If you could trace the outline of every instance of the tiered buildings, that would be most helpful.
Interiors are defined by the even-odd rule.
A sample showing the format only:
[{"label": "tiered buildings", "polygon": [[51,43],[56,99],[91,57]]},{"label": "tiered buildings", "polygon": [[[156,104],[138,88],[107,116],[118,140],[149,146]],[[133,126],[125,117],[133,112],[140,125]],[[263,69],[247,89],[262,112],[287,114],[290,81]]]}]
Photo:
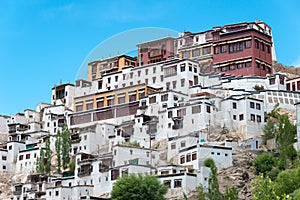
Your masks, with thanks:
[{"label": "tiered buildings", "polygon": [[[300,101],[300,95],[297,80],[289,80],[286,76],[272,73],[272,56],[273,48],[271,28],[262,21],[233,24],[198,33],[185,32],[177,38],[169,37],[139,44],[137,57],[122,55],[89,63],[87,80],[76,80],[76,84],[61,84],[52,88],[52,104],[40,103],[35,110],[25,110],[25,114],[19,114],[10,117],[0,116],[0,131],[8,134],[8,141],[2,144],[0,151],[2,158],[0,170],[28,174],[28,182],[16,183],[13,189],[13,199],[84,199],[88,198],[103,199],[109,198],[109,194],[116,179],[124,174],[139,173],[156,175],[160,181],[169,187],[166,197],[175,197],[197,189],[199,184],[207,188],[210,171],[202,163],[207,158],[213,158],[218,168],[226,168],[232,165],[232,149],[238,148],[256,150],[260,148],[260,138],[264,124],[264,113],[270,111],[277,102],[283,108],[294,110]],[[72,144],[70,152],[76,164],[74,173],[66,172],[59,174],[36,174],[36,158],[48,139],[51,143],[51,149],[54,153],[55,134],[65,123],[70,128]],[[233,135],[234,140],[226,138],[226,133]]]}]

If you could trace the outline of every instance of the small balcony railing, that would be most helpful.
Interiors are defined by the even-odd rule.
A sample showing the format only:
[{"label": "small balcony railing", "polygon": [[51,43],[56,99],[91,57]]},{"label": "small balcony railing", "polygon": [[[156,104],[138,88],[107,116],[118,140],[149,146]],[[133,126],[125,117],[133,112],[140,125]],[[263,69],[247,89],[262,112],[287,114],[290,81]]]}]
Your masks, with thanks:
[{"label": "small balcony railing", "polygon": [[13,191],[13,195],[21,195],[22,194],[22,190],[16,190],[18,191]]},{"label": "small balcony railing", "polygon": [[174,130],[183,128],[183,124],[175,124],[172,126],[172,130],[173,128]]},{"label": "small balcony railing", "polygon": [[78,176],[86,176],[91,174],[91,170],[85,170],[80,172],[79,171]]}]

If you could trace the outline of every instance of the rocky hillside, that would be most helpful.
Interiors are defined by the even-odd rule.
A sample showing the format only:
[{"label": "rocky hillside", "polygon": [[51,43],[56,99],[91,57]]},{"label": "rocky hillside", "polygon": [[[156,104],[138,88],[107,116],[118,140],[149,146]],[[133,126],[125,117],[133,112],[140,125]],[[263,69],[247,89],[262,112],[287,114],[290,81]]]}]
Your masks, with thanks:
[{"label": "rocky hillside", "polygon": [[274,73],[279,73],[284,74],[291,78],[294,78],[300,76],[300,68],[297,68],[293,66],[286,66],[280,63],[275,61],[274,63],[273,61],[273,65]]}]

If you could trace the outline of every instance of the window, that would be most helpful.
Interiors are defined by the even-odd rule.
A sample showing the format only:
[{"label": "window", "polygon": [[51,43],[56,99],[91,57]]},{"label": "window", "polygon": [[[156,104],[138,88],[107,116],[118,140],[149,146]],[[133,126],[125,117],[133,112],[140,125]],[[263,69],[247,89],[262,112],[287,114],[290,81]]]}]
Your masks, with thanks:
[{"label": "window", "polygon": [[149,103],[156,103],[156,96],[154,96],[152,97],[149,98]]},{"label": "window", "polygon": [[253,114],[250,115],[250,120],[253,121],[255,121],[255,115]]},{"label": "window", "polygon": [[176,89],[176,81],[171,82],[173,83],[173,89]]},{"label": "window", "polygon": [[184,141],[182,141],[181,144],[181,148],[184,148],[186,146],[186,142]]},{"label": "window", "polygon": [[197,73],[197,67],[194,67],[194,73]]},{"label": "window", "polygon": [[247,40],[246,42],[245,40],[245,48],[251,48],[252,44],[252,41],[251,40]]},{"label": "window", "polygon": [[215,46],[214,49],[214,54],[219,54],[220,52],[220,46]]},{"label": "window", "polygon": [[245,65],[246,69],[248,67],[250,67],[252,66],[252,62],[246,62]]},{"label": "window", "polygon": [[255,48],[259,49],[259,43],[256,39],[255,42]]},{"label": "window", "polygon": [[186,158],[186,162],[190,162],[191,160],[191,154],[187,154]]},{"label": "window", "polygon": [[236,120],[236,115],[233,115],[233,120]]},{"label": "window", "polygon": [[156,77],[152,77],[153,85],[156,81]]},{"label": "window", "polygon": [[153,74],[157,73],[156,72],[156,67],[153,67]]},{"label": "window", "polygon": [[175,179],[174,182],[174,188],[177,188],[182,187],[182,179]]},{"label": "window", "polygon": [[270,86],[271,85],[275,84],[275,78],[270,78],[269,81]]},{"label": "window", "polygon": [[167,82],[166,85],[166,89],[169,90],[170,88],[170,82]]},{"label": "window", "polygon": [[243,43],[241,42],[236,42],[238,43],[229,44],[229,53],[234,53],[238,52],[243,51]]},{"label": "window", "polygon": [[260,47],[261,45],[261,51],[265,51],[265,47],[264,43],[261,43]]},{"label": "window", "polygon": [[180,71],[183,72],[185,71],[185,64],[181,64],[180,67]]},{"label": "window", "polygon": [[180,164],[186,163],[185,162],[185,156],[181,156],[180,159]]},{"label": "window", "polygon": [[256,108],[257,110],[261,110],[261,105],[258,103],[256,103]]},{"label": "window", "polygon": [[109,76],[108,81],[109,84],[111,82],[111,78]]},{"label": "window", "polygon": [[93,103],[87,103],[86,106],[86,110],[92,110],[93,108]]},{"label": "window", "polygon": [[172,118],[172,111],[168,111],[168,118]]},{"label": "window", "polygon": [[229,70],[235,70],[236,68],[236,64],[233,64],[229,65]]},{"label": "window", "polygon": [[202,55],[210,54],[211,52],[211,47],[203,47],[202,50]]},{"label": "window", "polygon": [[239,119],[240,121],[244,120],[244,115],[242,114],[239,115]]},{"label": "window", "polygon": [[192,154],[192,160],[196,160],[197,158],[197,154],[198,153],[194,152]]},{"label": "window", "polygon": [[268,45],[266,45],[266,49],[267,53],[270,53],[270,46]]},{"label": "window", "polygon": [[6,166],[4,164],[3,166],[3,170],[6,170]]},{"label": "window", "polygon": [[178,110],[177,111],[177,116],[185,116],[186,114],[186,108],[182,108]]},{"label": "window", "polygon": [[141,73],[140,69],[138,72],[138,77],[140,77]]},{"label": "window", "polygon": [[165,77],[173,76],[177,75],[177,66],[175,65],[176,66],[172,66],[164,69],[164,73]]},{"label": "window", "polygon": [[148,73],[149,69],[146,69],[145,72],[146,75],[148,75]]},{"label": "window", "polygon": [[227,45],[222,45],[220,50],[222,50],[219,52],[223,53],[226,53],[227,51]]},{"label": "window", "polygon": [[[83,105],[76,105],[76,112],[84,111],[83,110]],[[50,123],[46,124],[49,125],[49,124]],[[49,127],[49,126],[48,125],[48,127]]]},{"label": "window", "polygon": [[26,154],[26,159],[30,159],[30,154]]},{"label": "window", "polygon": [[167,188],[171,188],[171,180],[164,180],[163,183]]},{"label": "window", "polygon": [[234,102],[232,104],[233,109],[237,109],[237,104],[238,103]]},{"label": "window", "polygon": [[185,85],[185,79],[181,79],[181,87],[184,87]]},{"label": "window", "polygon": [[199,113],[201,112],[201,105],[197,105],[199,106],[193,106],[192,109],[192,114]]},{"label": "window", "polygon": [[115,76],[115,82],[119,81],[118,80],[118,76]]},{"label": "window", "polygon": [[148,84],[148,79],[145,79],[145,83]]},{"label": "window", "polygon": [[171,149],[176,149],[176,143],[171,143]]},{"label": "window", "polygon": [[6,156],[2,156],[2,160],[7,160],[7,157]]},{"label": "window", "polygon": [[192,72],[192,64],[188,64],[189,67],[189,71]]},{"label": "window", "polygon": [[192,57],[195,57],[200,56],[200,49],[196,49],[192,50]]},{"label": "window", "polygon": [[161,82],[163,82],[164,78],[164,76],[162,74],[160,77]]},{"label": "window", "polygon": [[224,72],[228,70],[228,67],[221,67],[221,72]]},{"label": "window", "polygon": [[19,155],[19,160],[23,160],[23,155]]},{"label": "window", "polygon": [[167,101],[168,99],[168,94],[165,94],[161,96],[161,101]]},{"label": "window", "polygon": [[190,51],[184,51],[186,52],[182,52],[182,57],[183,59],[190,58]]},{"label": "window", "polygon": [[250,108],[253,108],[254,110],[254,102],[250,102]]},{"label": "window", "polygon": [[98,101],[97,104],[97,108],[102,108],[104,105],[104,101]]},{"label": "window", "polygon": [[10,150],[12,150],[12,146],[11,145],[7,148]]},{"label": "window", "polygon": [[260,68],[260,64],[258,63],[256,63],[256,68]]},{"label": "window", "polygon": [[237,69],[239,69],[243,68],[244,64],[245,63],[238,63],[237,65]]},{"label": "window", "polygon": [[259,115],[255,116],[257,117],[257,122],[261,122],[261,116]]},{"label": "window", "polygon": [[58,196],[59,195],[59,191],[55,191],[55,195]]},{"label": "window", "polygon": [[209,107],[207,104],[206,109],[207,113],[211,113],[210,105]]}]

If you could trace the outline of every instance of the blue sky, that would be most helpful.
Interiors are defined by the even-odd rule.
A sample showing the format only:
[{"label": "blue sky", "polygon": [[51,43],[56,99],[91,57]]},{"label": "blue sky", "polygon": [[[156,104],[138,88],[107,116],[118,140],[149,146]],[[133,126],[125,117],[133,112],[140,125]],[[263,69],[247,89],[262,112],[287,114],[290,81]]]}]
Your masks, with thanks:
[{"label": "blue sky", "polygon": [[148,27],[158,27],[171,29],[181,32],[188,30],[195,32],[207,30],[215,26],[248,21],[262,20],[272,27],[277,56],[277,60],[283,64],[300,66],[300,14],[299,10],[300,4],[297,0],[289,1],[275,0],[271,1],[265,0],[258,1],[244,0],[235,0],[227,1],[223,0],[167,1],[138,1],[124,0],[116,1],[112,0],[108,1],[92,0],[87,1],[49,0],[0,0],[0,111],[0,115],[9,115],[29,109],[35,109],[37,102],[51,102],[51,88],[60,81],[73,83],[80,67],[86,56],[100,43],[111,36],[130,29]]}]

